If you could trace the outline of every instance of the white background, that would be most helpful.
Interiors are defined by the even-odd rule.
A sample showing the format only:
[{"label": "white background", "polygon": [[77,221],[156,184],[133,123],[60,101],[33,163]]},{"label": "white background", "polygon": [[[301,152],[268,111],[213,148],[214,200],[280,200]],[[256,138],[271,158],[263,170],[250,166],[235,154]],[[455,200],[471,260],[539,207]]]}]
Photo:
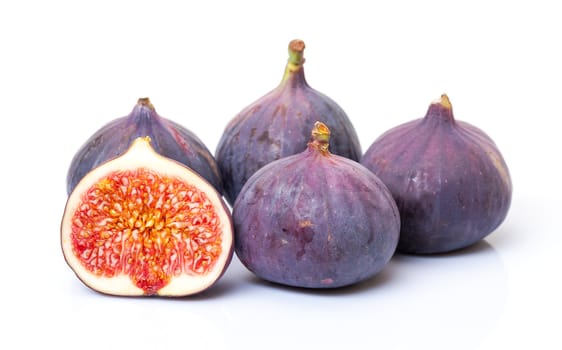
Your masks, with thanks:
[{"label": "white background", "polygon": [[[555,1],[313,1],[59,1],[22,1],[3,1],[0,5],[0,59],[1,165],[0,342],[1,349],[278,349],[321,348],[437,349],[562,348],[561,232],[560,147],[562,100],[561,9]],[[90,135],[109,120],[129,114],[139,97],[149,97],[160,115],[178,122],[197,133],[213,153],[226,122],[245,106],[279,84],[287,57],[286,44],[296,37],[306,41],[306,75],[310,85],[335,99],[347,112],[359,134],[364,151],[385,129],[424,115],[429,103],[445,91],[451,99],[456,117],[480,127],[495,140],[510,168],[514,185],[513,205],[504,224],[481,244],[459,253],[432,257],[395,256],[379,276],[356,287],[334,291],[309,291],[279,287],[256,280],[236,259],[220,282],[202,295],[183,299],[121,298],[101,295],[82,285],[65,263],[59,245],[59,225],[66,199],[65,176],[73,154]]]}]

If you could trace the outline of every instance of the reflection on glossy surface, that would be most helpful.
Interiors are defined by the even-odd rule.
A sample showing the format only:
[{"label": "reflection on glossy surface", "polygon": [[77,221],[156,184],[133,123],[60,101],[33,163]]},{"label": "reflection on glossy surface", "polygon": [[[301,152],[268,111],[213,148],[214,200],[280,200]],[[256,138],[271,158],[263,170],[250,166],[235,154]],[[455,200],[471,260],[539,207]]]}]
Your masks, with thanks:
[{"label": "reflection on glossy surface", "polygon": [[[489,243],[484,241],[464,250],[446,254],[425,256],[395,255],[382,273],[371,280],[356,286],[337,290],[312,290],[284,287],[259,280],[248,274],[244,274],[247,286],[237,292],[233,291],[244,302],[227,304],[228,311],[234,322],[248,325],[246,333],[249,348],[264,346],[275,349],[310,346],[347,346],[351,343],[377,346],[377,342],[384,344],[395,344],[399,349],[431,348],[471,349],[478,345],[493,328],[502,312],[507,297],[507,273],[498,253]],[[255,305],[251,309],[237,305]],[[246,300],[245,295],[253,300]]]},{"label": "reflection on glossy surface", "polygon": [[[39,338],[45,344],[60,345],[61,339],[82,349],[149,349],[178,348],[178,344],[185,344],[183,348],[204,349],[311,349],[360,347],[374,349],[379,344],[385,349],[474,349],[493,331],[503,311],[507,294],[507,271],[500,256],[490,244],[483,242],[463,251],[435,256],[396,255],[378,276],[359,285],[333,290],[312,290],[284,287],[256,279],[236,258],[223,278],[214,286],[200,295],[177,299],[153,298],[131,298],[104,296],[85,287],[69,273],[52,278],[45,277],[43,285],[51,286],[38,295],[31,287],[22,289],[25,294],[25,308],[15,309],[10,318],[8,336],[15,338],[22,349],[32,347]],[[46,261],[53,271],[63,263],[56,255]],[[26,333],[29,329],[35,330],[32,338]],[[62,323],[54,322],[60,314]]]}]

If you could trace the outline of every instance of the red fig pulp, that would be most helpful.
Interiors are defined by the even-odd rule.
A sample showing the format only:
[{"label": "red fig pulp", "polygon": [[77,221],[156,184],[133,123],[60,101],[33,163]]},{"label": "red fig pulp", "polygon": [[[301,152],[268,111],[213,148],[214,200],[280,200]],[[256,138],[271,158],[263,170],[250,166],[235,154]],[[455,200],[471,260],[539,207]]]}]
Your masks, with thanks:
[{"label": "red fig pulp", "polygon": [[65,260],[81,281],[94,290],[106,294],[130,296],[152,295],[171,296],[184,296],[200,292],[212,286],[223,274],[230,262],[233,252],[233,229],[230,213],[221,196],[209,183],[191,169],[178,162],[162,156],[154,151],[148,137],[136,139],[125,153],[95,168],[83,177],[70,194],[65,209],[61,225],[61,245]]},{"label": "red fig pulp", "polygon": [[294,39],[289,45],[289,58],[282,81],[278,87],[245,108],[228,123],[220,140],[215,154],[224,184],[226,198],[232,204],[246,181],[253,173],[266,164],[277,159],[302,152],[309,140],[309,128],[317,120],[323,120],[333,131],[332,138],[333,142],[332,153],[358,161],[361,155],[360,144],[353,125],[344,111],[339,105],[327,96],[310,87],[305,79],[303,64],[304,41]]},{"label": "red fig pulp", "polygon": [[398,251],[410,253],[442,253],[466,247],[482,239],[495,230],[506,218],[511,201],[512,183],[506,163],[492,139],[481,130],[465,122],[455,120],[449,98],[444,94],[440,100],[431,104],[425,117],[398,126],[381,135],[370,147],[362,158],[361,163],[374,172],[388,187],[394,196],[400,212],[402,224]]},{"label": "red fig pulp", "polygon": [[67,176],[67,193],[70,194],[79,181],[90,171],[101,164],[124,153],[135,138],[148,136],[151,140],[151,144],[155,151],[163,156],[177,161],[191,168],[206,179],[210,183],[222,194],[222,182],[216,161],[211,153],[200,139],[191,131],[171,120],[164,118],[157,114],[154,107],[147,98],[141,98],[128,116],[115,119],[102,127],[91,136],[76,153],[69,168]]},{"label": "red fig pulp", "polygon": [[400,225],[397,207],[388,189],[374,174],[357,162],[330,153],[328,149],[329,130],[325,124],[317,122],[313,130],[313,139],[304,152],[274,161],[259,169],[245,184],[233,207],[233,218],[235,229],[235,250],[242,263],[252,272],[265,280],[292,286],[312,288],[333,288],[354,284],[376,275],[391,258],[397,245]]}]

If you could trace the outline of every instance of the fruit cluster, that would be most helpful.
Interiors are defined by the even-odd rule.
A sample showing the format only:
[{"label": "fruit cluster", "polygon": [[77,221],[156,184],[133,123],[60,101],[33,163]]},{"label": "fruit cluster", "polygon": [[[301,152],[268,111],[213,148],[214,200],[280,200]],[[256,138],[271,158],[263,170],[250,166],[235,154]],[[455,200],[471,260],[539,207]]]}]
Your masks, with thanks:
[{"label": "fruit cluster", "polygon": [[68,170],[67,187],[68,198],[61,224],[61,244],[64,258],[80,280],[98,292],[116,295],[144,295],[183,296],[198,293],[212,286],[225,272],[235,252],[245,267],[261,278],[280,284],[309,288],[333,288],[351,285],[379,274],[395,253],[428,254],[448,252],[472,245],[493,232],[506,218],[511,201],[512,183],[505,161],[491,138],[475,126],[454,119],[450,101],[445,94],[431,104],[425,116],[397,126],[380,135],[363,154],[356,132],[343,109],[333,100],[309,86],[304,75],[304,41],[294,40],[289,43],[289,57],[281,83],[274,89],[244,109],[228,123],[213,155],[195,134],[178,123],[160,116],[147,98],[141,98],[128,116],[113,120],[92,135],[77,152]]}]

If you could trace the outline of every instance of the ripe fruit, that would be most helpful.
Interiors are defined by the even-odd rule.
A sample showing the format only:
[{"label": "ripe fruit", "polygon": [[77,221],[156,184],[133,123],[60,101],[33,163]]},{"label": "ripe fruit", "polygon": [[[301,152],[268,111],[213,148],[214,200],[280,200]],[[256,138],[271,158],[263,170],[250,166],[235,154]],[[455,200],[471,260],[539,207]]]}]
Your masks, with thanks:
[{"label": "ripe fruit", "polygon": [[322,120],[333,130],[332,141],[333,139],[332,153],[358,161],[361,156],[360,144],[354,128],[343,109],[330,98],[310,87],[305,79],[303,65],[304,61],[303,54],[305,46],[303,40],[292,40],[289,45],[289,58],[282,81],[278,87],[245,108],[228,123],[218,144],[215,154],[222,178],[224,182],[225,196],[231,205],[233,204],[243,185],[253,173],[266,164],[283,157],[300,153],[308,144],[310,127],[317,120]]},{"label": "ripe fruit", "polygon": [[147,295],[182,296],[196,293],[207,289],[219,279],[230,262],[233,250],[233,233],[230,213],[222,198],[210,184],[188,167],[155,152],[148,137],[136,138],[126,153],[95,168],[82,178],[68,198],[61,225],[61,243],[64,256],[69,266],[86,285],[99,292],[116,295]]},{"label": "ripe fruit", "polygon": [[410,253],[442,253],[466,247],[482,239],[496,229],[504,221],[510,206],[512,191],[512,183],[506,163],[492,139],[481,130],[465,122],[454,120],[451,103],[445,94],[440,99],[429,106],[426,116],[395,127],[382,135],[371,145],[362,158],[361,163],[374,172],[390,189],[400,210],[402,226],[398,251]]},{"label": "ripe fruit", "polygon": [[400,225],[397,207],[388,189],[374,174],[357,162],[330,153],[328,149],[330,131],[324,124],[317,121],[312,132],[312,140],[304,152],[275,161],[258,170],[245,184],[233,207],[233,219],[236,233],[235,250],[242,263],[257,276],[270,281],[291,286],[314,288],[331,288],[354,284],[376,275],[391,258],[397,245]]},{"label": "ripe fruit", "polygon": [[204,144],[195,134],[172,120],[166,119],[158,115],[148,98],[140,98],[131,113],[127,116],[116,119],[108,123],[92,135],[84,144],[75,155],[68,170],[67,179],[67,193],[70,194],[79,181],[91,170],[101,164],[122,154],[135,138],[147,136],[151,138],[151,144],[155,151],[163,156],[177,161],[189,167],[205,178],[209,182],[222,194],[222,182],[216,161]]}]

